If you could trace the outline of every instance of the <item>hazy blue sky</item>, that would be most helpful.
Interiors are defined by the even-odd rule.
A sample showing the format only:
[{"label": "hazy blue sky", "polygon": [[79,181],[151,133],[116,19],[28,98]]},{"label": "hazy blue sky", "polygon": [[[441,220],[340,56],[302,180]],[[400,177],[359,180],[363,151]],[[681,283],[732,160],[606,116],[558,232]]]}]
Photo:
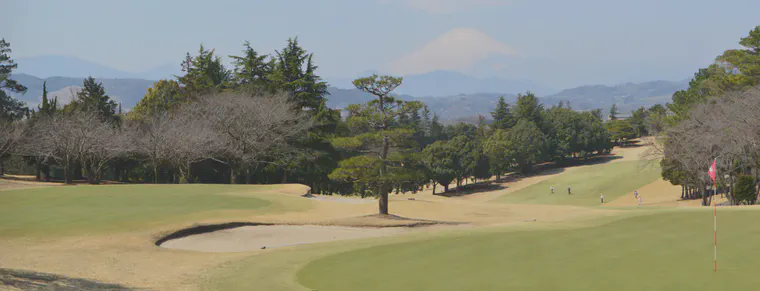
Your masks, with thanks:
[{"label": "hazy blue sky", "polygon": [[0,36],[11,42],[15,58],[45,55],[70,55],[123,70],[136,72],[171,63],[180,63],[186,51],[195,51],[200,43],[215,48],[220,55],[238,54],[244,41],[248,40],[260,51],[268,53],[283,46],[288,37],[298,36],[302,44],[314,54],[322,75],[328,77],[351,77],[370,69],[401,75],[445,69],[476,75],[530,79],[554,86],[663,79],[677,80],[687,78],[727,48],[737,47],[738,39],[759,23],[760,0],[752,0],[395,0],[227,1],[151,0],[112,1],[94,0],[40,1],[30,0],[11,0],[2,4],[6,11],[0,19]]}]

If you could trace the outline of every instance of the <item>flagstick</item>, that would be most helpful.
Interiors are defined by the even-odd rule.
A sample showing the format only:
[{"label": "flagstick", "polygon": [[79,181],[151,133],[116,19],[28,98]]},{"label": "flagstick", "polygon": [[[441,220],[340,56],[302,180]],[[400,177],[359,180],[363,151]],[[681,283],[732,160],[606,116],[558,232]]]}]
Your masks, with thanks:
[{"label": "flagstick", "polygon": [[[713,204],[714,206],[714,271],[717,271],[717,200],[714,200]],[[717,183],[715,183],[714,186],[714,196],[716,195],[717,189]]]}]

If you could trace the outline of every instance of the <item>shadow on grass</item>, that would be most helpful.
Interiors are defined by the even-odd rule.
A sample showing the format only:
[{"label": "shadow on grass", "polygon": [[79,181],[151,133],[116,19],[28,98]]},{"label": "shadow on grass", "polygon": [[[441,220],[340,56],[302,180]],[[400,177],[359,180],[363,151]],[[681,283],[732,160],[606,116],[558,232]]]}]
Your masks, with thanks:
[{"label": "shadow on grass", "polygon": [[83,279],[66,277],[58,275],[22,270],[16,270],[0,268],[0,286],[9,286],[14,290],[49,290],[72,291],[78,291],[82,290],[91,291],[106,291],[104,290],[121,291],[137,290],[139,289],[129,288],[121,285],[102,283]]},{"label": "shadow on grass", "polygon": [[465,185],[443,193],[436,193],[437,196],[452,197],[458,197],[470,195],[483,192],[497,191],[498,190],[506,189],[508,187],[495,183],[491,183],[494,181],[484,181]]}]

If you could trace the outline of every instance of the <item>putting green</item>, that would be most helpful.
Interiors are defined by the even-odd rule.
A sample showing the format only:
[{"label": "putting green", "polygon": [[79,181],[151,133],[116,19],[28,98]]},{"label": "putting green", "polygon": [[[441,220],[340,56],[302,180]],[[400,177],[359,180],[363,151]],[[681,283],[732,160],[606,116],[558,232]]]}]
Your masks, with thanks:
[{"label": "putting green", "polygon": [[[630,161],[626,162],[617,162],[581,167],[558,175],[515,192],[498,197],[497,201],[509,203],[534,204],[552,204],[590,206],[600,204],[600,194],[604,194],[606,201],[610,201],[661,178],[659,165],[658,161]],[[572,195],[567,194],[567,186],[571,187]],[[553,184],[556,193],[551,194],[550,188]]]},{"label": "putting green", "polygon": [[735,210],[721,211],[719,218],[720,270],[713,273],[712,211],[697,211],[673,211],[657,214],[631,217],[589,228],[473,234],[448,238],[380,246],[342,253],[319,259],[310,263],[297,274],[298,281],[309,289],[338,291],[423,290],[645,290],[756,290],[760,283],[760,276],[755,275],[760,257],[756,247],[760,242],[760,224],[751,223],[760,219],[760,210]]},{"label": "putting green", "polygon": [[[189,217],[196,218],[218,214],[218,210],[248,210],[262,208],[272,203],[254,196],[269,189],[274,189],[278,186],[197,185],[112,185],[110,186],[72,186],[6,191],[0,193],[0,237],[27,236],[73,235],[113,231],[133,230],[148,225],[157,225],[174,222],[180,219]],[[234,195],[222,195],[226,193],[234,193]]]}]

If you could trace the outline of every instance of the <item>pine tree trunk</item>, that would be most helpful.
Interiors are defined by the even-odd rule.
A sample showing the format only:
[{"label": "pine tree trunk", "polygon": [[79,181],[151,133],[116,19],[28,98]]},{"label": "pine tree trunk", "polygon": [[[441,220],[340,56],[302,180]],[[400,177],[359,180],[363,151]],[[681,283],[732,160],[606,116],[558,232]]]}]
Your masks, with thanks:
[{"label": "pine tree trunk", "polygon": [[434,180],[432,187],[433,189],[432,194],[435,195],[436,193],[436,183]]},{"label": "pine tree trunk", "polygon": [[[389,214],[388,205],[388,194],[386,190],[386,183],[381,182],[379,188],[379,214]],[[383,147],[381,153],[381,159],[382,163],[380,169],[380,176],[385,177],[387,169],[386,161],[389,148],[389,137],[384,135],[383,142]]]},{"label": "pine tree trunk", "polygon": [[447,193],[449,190],[449,184],[445,184],[443,185],[444,187],[444,193]]},{"label": "pine tree trunk", "polygon": [[153,180],[154,184],[158,184],[158,167],[159,166],[155,165],[153,167],[153,175],[154,173]]}]

